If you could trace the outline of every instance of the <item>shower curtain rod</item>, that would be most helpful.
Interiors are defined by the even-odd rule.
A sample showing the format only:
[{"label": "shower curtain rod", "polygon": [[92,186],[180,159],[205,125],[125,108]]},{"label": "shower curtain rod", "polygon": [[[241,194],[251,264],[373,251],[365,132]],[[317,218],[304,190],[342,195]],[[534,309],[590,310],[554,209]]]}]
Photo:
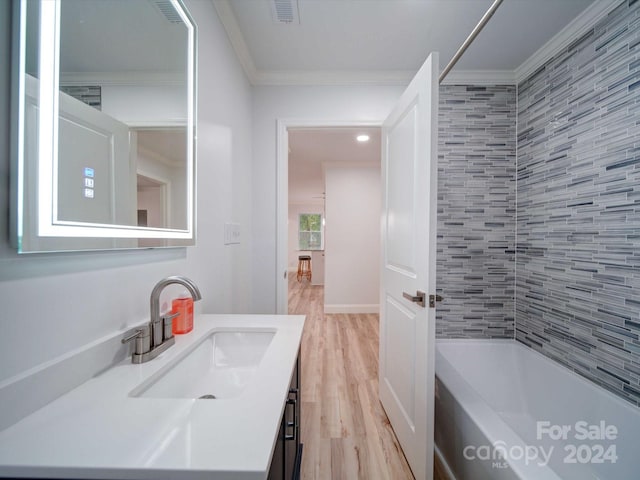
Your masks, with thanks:
[{"label": "shower curtain rod", "polygon": [[439,76],[439,83],[442,83],[443,80],[456,63],[483,28],[493,15],[502,2],[504,0],[495,0],[476,26],[458,50]]}]

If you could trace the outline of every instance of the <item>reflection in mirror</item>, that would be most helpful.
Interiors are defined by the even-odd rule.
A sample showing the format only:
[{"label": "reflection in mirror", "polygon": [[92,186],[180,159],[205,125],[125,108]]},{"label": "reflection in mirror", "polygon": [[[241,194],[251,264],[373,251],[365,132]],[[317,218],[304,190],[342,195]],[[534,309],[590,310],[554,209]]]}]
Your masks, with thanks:
[{"label": "reflection in mirror", "polygon": [[135,129],[135,136],[137,140],[137,201],[138,215],[141,210],[148,210],[148,224],[142,225],[138,221],[138,226],[161,228],[186,229],[186,192],[187,184],[184,152],[186,148],[186,132],[184,128],[166,128],[162,129]]},{"label": "reflection in mirror", "polygon": [[194,243],[195,27],[179,0],[24,0],[19,3],[19,15],[18,104],[17,111],[19,130],[13,150],[17,159],[14,170],[15,236],[19,252],[184,245]]}]

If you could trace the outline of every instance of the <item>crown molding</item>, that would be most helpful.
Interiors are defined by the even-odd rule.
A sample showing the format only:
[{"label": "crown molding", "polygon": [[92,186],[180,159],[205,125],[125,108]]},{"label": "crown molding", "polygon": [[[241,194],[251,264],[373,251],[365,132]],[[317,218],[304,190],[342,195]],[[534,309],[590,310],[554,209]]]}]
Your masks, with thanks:
[{"label": "crown molding", "polygon": [[[258,70],[248,49],[229,0],[211,0],[226,31],[232,45],[250,83],[256,86],[406,86],[416,73],[412,71],[384,70],[376,71],[334,71],[324,70],[304,71],[282,70]],[[459,84],[488,85],[516,85],[525,79],[574,40],[585,33],[606,16],[621,0],[596,0],[563,29],[514,70],[452,70],[441,83],[449,85]]]},{"label": "crown molding", "polygon": [[253,59],[250,53],[232,8],[230,4],[229,0],[211,0],[220,20],[229,38],[230,42],[249,81],[253,85],[257,85],[257,74],[258,72]]},{"label": "crown molding", "polygon": [[104,86],[108,85],[113,86],[136,86],[140,85],[171,86],[176,86],[185,85],[184,76],[178,73],[168,72],[66,72],[61,74],[59,80],[61,84],[72,86],[97,85]]},{"label": "crown molding", "polygon": [[[174,158],[167,157],[156,151],[140,145],[138,145],[137,148],[139,153],[147,156],[150,160],[159,162],[165,166],[171,168],[176,168],[185,167],[185,161],[180,161]],[[155,177],[149,172],[145,173],[141,171],[137,172],[146,176],[157,180],[159,179]],[[165,178],[165,183],[169,183],[166,180]]]},{"label": "crown molding", "polygon": [[[301,207],[312,206],[323,207],[324,205],[324,200],[320,199],[316,200],[316,199],[312,200],[305,201],[301,200],[296,200],[290,201],[289,200],[288,205],[293,206],[297,206]],[[317,213],[315,212],[308,212],[311,213]]]},{"label": "crown molding", "polygon": [[621,3],[620,0],[596,0],[579,15],[557,34],[546,43],[515,70],[515,78],[518,84],[535,72],[539,68],[550,59],[559,53],[573,41],[580,37],[594,27],[598,22],[606,17],[614,7]]},{"label": "crown molding", "polygon": [[443,79],[442,84],[449,85],[515,85],[516,83],[514,72],[510,70],[454,70],[448,73],[446,77]]},{"label": "crown molding", "polygon": [[380,71],[350,71],[342,70],[338,71],[326,70],[295,71],[290,70],[282,70],[278,71],[257,71],[255,85],[268,86],[312,86],[338,86],[391,85],[407,86],[415,72],[411,71],[384,70]]},{"label": "crown molding", "polygon": [[[352,86],[380,85],[387,86],[407,86],[417,72],[411,71],[386,70],[382,71],[317,71],[257,71],[256,85],[277,86],[293,85]],[[448,74],[443,83],[448,84],[503,85],[501,84],[515,85],[515,77],[513,71],[499,70],[480,70],[458,71],[454,70]]]}]

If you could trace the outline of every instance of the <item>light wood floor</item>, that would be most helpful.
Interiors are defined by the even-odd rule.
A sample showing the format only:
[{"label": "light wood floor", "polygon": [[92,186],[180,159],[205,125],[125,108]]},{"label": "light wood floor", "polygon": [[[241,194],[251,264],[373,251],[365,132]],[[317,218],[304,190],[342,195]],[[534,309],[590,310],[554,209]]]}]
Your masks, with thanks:
[{"label": "light wood floor", "polygon": [[401,480],[414,478],[378,398],[378,314],[337,314],[325,315],[323,311],[323,287],[310,285],[308,281],[297,282],[294,274],[289,282],[289,313],[307,315],[302,342],[301,376],[302,424],[301,438],[304,445],[301,473],[302,479],[372,479],[386,479]]}]

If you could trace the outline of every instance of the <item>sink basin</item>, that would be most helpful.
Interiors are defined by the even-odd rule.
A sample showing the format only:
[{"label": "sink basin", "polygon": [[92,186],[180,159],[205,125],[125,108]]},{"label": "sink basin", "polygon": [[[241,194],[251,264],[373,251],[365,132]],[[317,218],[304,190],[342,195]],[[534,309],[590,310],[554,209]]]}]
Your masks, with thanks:
[{"label": "sink basin", "polygon": [[220,399],[238,397],[254,375],[275,333],[274,331],[217,331],[206,337],[182,358],[168,368],[159,372],[146,382],[131,392],[131,396],[153,398],[213,398]]}]

